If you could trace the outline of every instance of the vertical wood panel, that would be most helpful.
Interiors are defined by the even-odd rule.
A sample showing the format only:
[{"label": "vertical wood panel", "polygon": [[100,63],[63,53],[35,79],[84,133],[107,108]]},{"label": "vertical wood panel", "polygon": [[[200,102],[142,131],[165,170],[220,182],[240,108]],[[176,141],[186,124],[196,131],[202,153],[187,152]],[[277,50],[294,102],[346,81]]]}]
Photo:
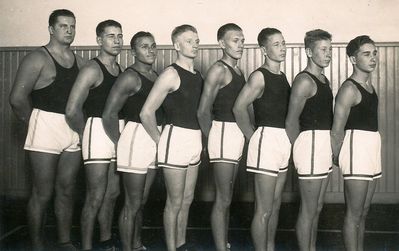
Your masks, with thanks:
[{"label": "vertical wood panel", "polygon": [[[379,182],[375,197],[382,195],[386,198],[392,198],[391,202],[398,202],[399,194],[399,171],[396,170],[399,165],[399,122],[399,90],[397,86],[399,78],[399,44],[377,44],[379,52],[379,64],[376,70],[372,75],[371,81],[377,92],[380,100],[379,115],[379,123],[382,139],[383,178]],[[25,139],[26,129],[14,116],[8,104],[8,97],[17,68],[24,56],[34,48],[0,48],[0,86],[1,90],[0,111],[0,144],[0,173],[2,181],[0,187],[2,195],[27,195],[29,191],[29,173],[28,163],[22,147]],[[325,69],[325,74],[330,80],[334,96],[342,82],[352,73],[352,67],[346,56],[344,45],[335,44],[333,48],[331,65]],[[306,66],[306,56],[303,45],[288,45],[286,62],[281,66],[291,84],[296,75]],[[245,156],[240,166],[234,197],[236,200],[253,201],[253,176],[245,171]],[[197,194],[200,200],[212,200],[215,193],[212,170],[204,159],[198,182]],[[263,63],[264,59],[260,50],[256,45],[246,47],[239,64],[246,78]],[[198,56],[195,61],[195,67],[205,76],[209,67],[222,56],[222,51],[216,46],[206,46],[201,48]],[[154,69],[159,73],[176,59],[176,54],[171,46],[159,46]],[[342,196],[343,188],[343,182],[341,174],[337,169],[333,171],[327,193],[335,198],[334,202],[342,202]],[[288,172],[284,196],[287,200],[291,200],[297,196],[297,177],[294,167],[290,167]],[[97,56],[100,51],[95,47],[73,47],[76,53],[86,59],[90,59]],[[134,63],[128,46],[124,48],[118,59],[123,68]]]}]

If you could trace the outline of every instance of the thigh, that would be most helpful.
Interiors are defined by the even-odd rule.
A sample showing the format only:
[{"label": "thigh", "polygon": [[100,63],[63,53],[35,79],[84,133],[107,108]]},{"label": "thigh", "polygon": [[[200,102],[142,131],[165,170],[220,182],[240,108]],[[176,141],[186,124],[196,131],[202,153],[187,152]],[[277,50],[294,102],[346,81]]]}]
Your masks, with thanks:
[{"label": "thigh", "polygon": [[213,164],[213,171],[215,183],[217,191],[226,196],[230,196],[232,195],[235,176],[238,168],[236,164],[225,163],[221,162],[216,162],[214,163]]},{"label": "thigh", "polygon": [[256,207],[260,207],[265,209],[266,210],[271,210],[273,205],[275,189],[277,180],[277,178],[273,176],[263,174],[259,174],[255,173],[254,176],[255,193],[256,203]]},{"label": "thigh", "polygon": [[165,181],[165,186],[167,191],[168,199],[174,201],[176,200],[181,202],[183,198],[184,194],[184,190],[186,179],[186,174],[187,170],[185,169],[181,169],[163,168],[164,179]]},{"label": "thigh", "polygon": [[30,160],[31,169],[31,173],[32,183],[33,187],[39,191],[46,192],[52,192],[54,184],[56,172],[57,165],[59,158],[58,154],[45,153],[41,152],[28,151],[28,155]]},{"label": "thigh", "polygon": [[147,200],[150,192],[151,187],[155,179],[157,173],[157,169],[153,169],[149,168],[146,175],[144,191],[143,196],[143,203],[146,203]]},{"label": "thigh", "polygon": [[81,166],[81,160],[82,158],[81,151],[76,151],[78,152],[62,152],[59,159],[57,171],[56,182],[57,186],[66,187],[64,186],[69,186],[75,183],[77,174]]},{"label": "thigh", "polygon": [[197,179],[198,175],[198,170],[199,166],[189,166],[187,169],[184,188],[184,198],[188,199],[192,199],[194,197],[194,193]]},{"label": "thigh", "polygon": [[323,179],[313,179],[309,180],[303,179],[299,179],[299,189],[301,197],[301,203],[302,205],[306,211],[311,211],[315,212],[317,209],[321,192],[323,183]]},{"label": "thigh", "polygon": [[287,177],[287,172],[280,172],[277,177],[277,179],[275,189],[275,198],[280,198],[283,192],[285,185]]},{"label": "thigh", "polygon": [[364,207],[367,195],[369,183],[369,181],[365,180],[344,180],[344,187],[345,201],[348,209],[353,212],[358,212],[358,213],[362,212],[362,211]]},{"label": "thigh", "polygon": [[109,167],[110,163],[93,163],[91,164],[86,164],[85,167],[86,181],[86,185],[88,190],[97,189],[101,188],[105,190],[107,186],[108,180]]},{"label": "thigh", "polygon": [[146,175],[144,174],[127,173],[123,173],[122,175],[123,179],[123,184],[124,186],[126,199],[131,202],[137,202],[141,204],[141,201],[143,196],[145,183],[146,181]]}]

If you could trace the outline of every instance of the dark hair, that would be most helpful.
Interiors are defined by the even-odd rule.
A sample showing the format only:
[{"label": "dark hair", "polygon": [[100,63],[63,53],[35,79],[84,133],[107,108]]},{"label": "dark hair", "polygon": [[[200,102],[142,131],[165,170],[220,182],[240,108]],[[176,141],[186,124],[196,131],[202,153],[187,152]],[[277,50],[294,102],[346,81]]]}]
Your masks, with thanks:
[{"label": "dark hair", "polygon": [[187,31],[191,31],[195,33],[198,33],[195,27],[192,26],[187,24],[183,24],[183,25],[178,26],[174,28],[172,32],[171,37],[173,43],[175,42],[177,37],[181,34]]},{"label": "dark hair", "polygon": [[122,27],[120,23],[114,20],[109,20],[111,19],[107,20],[106,20],[99,23],[96,28],[96,34],[97,36],[101,36],[105,29],[105,28],[110,27],[117,27],[121,29],[122,29]]},{"label": "dark hair", "polygon": [[267,28],[262,29],[260,33],[259,32],[257,39],[259,47],[260,46],[264,46],[266,42],[269,37],[275,34],[281,34],[281,31],[275,28],[271,28],[267,27]]},{"label": "dark hair", "polygon": [[217,32],[217,39],[218,41],[222,39],[223,39],[224,35],[229,31],[242,31],[241,26],[240,28],[237,24],[231,23],[227,23],[219,28]]},{"label": "dark hair", "polygon": [[322,40],[332,40],[332,35],[326,31],[325,31],[321,29],[317,29],[306,32],[306,34],[304,40],[305,48],[311,48],[311,50],[314,46],[315,42]]},{"label": "dark hair", "polygon": [[140,31],[136,33],[135,33],[131,39],[130,43],[131,49],[135,49],[134,48],[136,44],[138,39],[144,37],[150,37],[154,38],[154,37],[150,32]]},{"label": "dark hair", "polygon": [[362,36],[358,36],[350,41],[347,46],[346,49],[346,53],[350,58],[350,56],[354,56],[358,51],[362,45],[367,44],[371,44],[375,45],[375,43],[369,36],[365,35],[360,35]]},{"label": "dark hair", "polygon": [[49,26],[55,26],[53,25],[57,22],[57,18],[61,16],[71,17],[75,19],[76,21],[75,15],[70,10],[64,9],[58,9],[56,10],[55,10],[50,14],[48,22],[49,24]]}]

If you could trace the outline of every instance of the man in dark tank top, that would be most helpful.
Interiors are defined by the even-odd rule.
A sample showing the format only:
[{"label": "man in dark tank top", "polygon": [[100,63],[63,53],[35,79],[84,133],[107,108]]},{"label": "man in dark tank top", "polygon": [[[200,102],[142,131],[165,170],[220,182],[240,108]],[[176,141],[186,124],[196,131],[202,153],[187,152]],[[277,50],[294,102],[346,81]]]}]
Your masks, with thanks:
[{"label": "man in dark tank top", "polygon": [[[287,113],[290,90],[290,86],[284,73],[280,71],[281,63],[285,61],[286,53],[285,40],[280,30],[273,28],[263,28],[258,36],[258,43],[265,58],[265,63],[251,74],[246,85],[244,86],[237,99],[233,109],[238,124],[249,142],[247,158],[247,171],[254,174],[255,210],[251,226],[251,233],[255,250],[275,250],[275,238],[278,222],[282,194],[287,174],[291,145],[285,129],[285,121]],[[253,122],[250,118],[249,109],[253,106],[255,118]]]},{"label": "man in dark tank top", "polygon": [[343,231],[345,246],[347,250],[364,250],[364,241],[365,221],[372,199],[376,187],[377,179],[381,177],[381,139],[378,130],[378,97],[371,83],[371,74],[376,68],[378,60],[377,50],[373,40],[369,37],[365,35],[354,38],[350,41],[346,48],[347,55],[353,67],[353,73],[341,86],[337,93],[334,112],[333,126],[331,131],[334,163],[340,166],[344,180],[344,188],[346,208]]},{"label": "man in dark tank top", "polygon": [[69,93],[81,67],[84,63],[81,57],[74,54],[70,47],[75,37],[75,16],[70,10],[59,9],[52,12],[49,18],[50,41],[47,45],[35,50],[26,56],[19,67],[10,95],[10,104],[17,117],[28,125],[28,132],[24,148],[27,152],[32,170],[32,189],[27,208],[29,232],[32,243],[31,250],[45,250],[43,236],[44,216],[54,191],[55,191],[54,207],[56,214],[59,249],[77,250],[71,243],[70,234],[72,221],[73,201],[72,196],[77,175],[81,161],[81,155],[79,137],[68,125],[65,120],[65,108]]},{"label": "man in dark tank top", "polygon": [[330,63],[332,50],[331,43],[331,34],[323,30],[318,29],[307,32],[304,39],[307,58],[307,65],[305,69],[296,76],[292,85],[286,124],[287,133],[293,146],[293,160],[298,174],[299,182],[299,188],[301,199],[300,209],[296,226],[296,231],[299,247],[303,251],[316,250],[316,242],[318,219],[324,202],[324,198],[329,179],[329,174],[332,170],[332,155],[330,133],[332,122],[333,113],[332,112],[333,96],[328,79],[324,76],[323,71]]},{"label": "man in dark tank top", "polygon": [[223,55],[221,59],[213,64],[208,71],[204,86],[198,111],[198,118],[202,131],[208,140],[207,144],[210,162],[212,164],[215,181],[216,196],[211,215],[211,223],[216,249],[219,251],[225,251],[229,249],[229,244],[227,239],[228,233],[229,219],[228,217],[238,165],[241,158],[245,139],[235,120],[232,109],[235,101],[240,91],[245,83],[245,79],[244,75],[237,64],[243,53],[244,45],[244,36],[241,28],[237,24],[229,23],[222,26],[218,29],[217,36],[218,41],[223,51]]},{"label": "man in dark tank top", "polygon": [[[196,115],[200,98],[203,82],[201,74],[194,69],[194,59],[198,53],[199,38],[197,31],[193,26],[187,24],[176,27],[172,32],[172,41],[177,54],[176,62],[166,68],[157,79],[140,113],[141,122],[146,130],[157,144],[158,153],[157,157],[158,165],[163,168],[163,171],[167,193],[167,198],[164,213],[164,226],[167,251],[184,250],[190,250],[186,241],[186,232],[189,209],[193,199],[202,149],[201,132]],[[161,133],[157,125],[156,112],[162,104],[165,114],[165,127]]]},{"label": "man in dark tank top", "polygon": [[[92,245],[93,227],[98,217],[100,228],[100,248],[107,250],[112,249],[114,245],[111,234],[114,205],[119,194],[119,177],[116,172],[115,161],[116,161],[115,150],[115,145],[105,131],[103,127],[102,118],[103,110],[109,93],[117,78],[121,71],[120,67],[116,60],[122,48],[123,42],[122,28],[120,23],[113,20],[106,20],[98,24],[96,30],[97,42],[100,46],[100,52],[98,56],[87,63],[80,72],[70,94],[66,110],[66,117],[69,124],[82,138],[82,151],[85,168],[86,178],[86,197],[81,218],[82,250],[88,250],[92,249]],[[119,120],[119,131],[123,126],[123,120]],[[85,115],[88,121],[85,124]]]},{"label": "man in dark tank top", "polygon": [[[157,165],[156,164],[156,144],[145,130],[141,123],[139,115],[143,105],[158,75],[152,68],[157,56],[157,52],[155,40],[152,34],[148,32],[140,31],[133,36],[130,43],[132,53],[135,63],[127,68],[118,78],[111,90],[106,103],[102,117],[105,130],[115,144],[117,144],[117,170],[121,173],[125,193],[124,204],[119,217],[119,232],[123,247],[123,250],[130,250],[135,251],[146,250],[141,240],[141,232],[143,217],[143,207],[148,197],[151,186],[155,178]],[[120,134],[119,130],[118,121],[121,110],[127,125]],[[163,120],[162,111],[160,108],[156,113],[157,124],[160,129]]]}]

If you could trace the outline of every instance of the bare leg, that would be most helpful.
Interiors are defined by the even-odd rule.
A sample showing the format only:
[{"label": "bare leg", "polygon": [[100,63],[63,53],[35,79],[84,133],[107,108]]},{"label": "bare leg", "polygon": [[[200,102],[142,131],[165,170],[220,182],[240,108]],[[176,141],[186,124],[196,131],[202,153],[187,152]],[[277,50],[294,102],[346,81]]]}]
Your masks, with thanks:
[{"label": "bare leg", "polygon": [[211,215],[211,221],[212,231],[215,243],[216,250],[221,251],[226,251],[229,218],[227,218],[232,198],[233,193],[233,189],[235,174],[238,167],[234,164],[224,163],[219,162],[213,164],[213,171],[215,180],[216,192],[216,198],[213,207]]},{"label": "bare leg", "polygon": [[317,236],[318,226],[319,216],[322,210],[324,202],[325,195],[325,191],[326,192],[329,180],[329,175],[328,177],[322,180],[322,185],[320,193],[318,200],[316,215],[313,220],[312,228],[311,243],[311,251],[316,251],[316,246]]},{"label": "bare leg", "polygon": [[167,198],[163,216],[165,236],[167,248],[168,251],[176,251],[177,227],[178,215],[183,203],[184,194],[187,170],[166,168],[163,168],[164,175],[167,194]]},{"label": "bare leg", "polygon": [[267,243],[267,250],[270,251],[274,251],[275,249],[275,240],[279,217],[279,212],[281,204],[282,199],[282,195],[284,188],[286,180],[287,174],[287,172],[280,172],[278,175],[275,189],[273,207],[272,213],[269,220],[268,229],[267,234],[268,232]]},{"label": "bare leg", "polygon": [[60,156],[56,177],[55,186],[56,197],[55,198],[55,212],[57,220],[58,240],[59,243],[66,243],[71,241],[70,237],[70,233],[72,224],[72,220],[74,200],[73,196],[76,182],[76,178],[81,164],[81,160],[82,156],[80,151],[76,152],[63,152]]},{"label": "bare leg", "polygon": [[255,211],[251,226],[251,231],[252,239],[254,243],[254,247],[256,251],[266,251],[267,245],[267,241],[268,233],[267,233],[269,221],[272,213],[273,207],[274,196],[277,179],[277,177],[261,174],[254,173],[255,191]]},{"label": "bare leg", "polygon": [[100,230],[100,241],[104,242],[111,239],[112,233],[112,226],[114,215],[114,209],[117,198],[120,194],[119,179],[119,175],[116,171],[116,163],[112,161],[110,165],[109,165],[107,185],[103,201],[99,210],[98,217],[99,224]]},{"label": "bare leg", "polygon": [[86,250],[92,248],[93,229],[97,214],[103,202],[104,197],[106,190],[108,179],[109,163],[97,163],[95,164],[89,164],[85,165],[86,177],[86,196],[84,205],[82,211],[81,219],[82,249]]},{"label": "bare leg", "polygon": [[32,170],[31,176],[32,180],[32,193],[29,199],[27,210],[28,222],[31,241],[33,250],[44,250],[43,235],[43,228],[46,210],[54,189],[56,170],[59,155],[39,152],[28,151],[28,153]]},{"label": "bare leg", "polygon": [[311,250],[311,238],[314,219],[316,217],[319,203],[319,198],[321,193],[323,181],[324,179],[308,179],[310,180],[303,179],[299,179],[299,187],[301,198],[301,202],[297,221],[296,226],[296,231],[298,242],[299,247],[301,251],[307,251]]},{"label": "bare leg", "polygon": [[363,251],[364,249],[364,239],[365,223],[368,212],[371,204],[372,198],[374,194],[376,187],[377,181],[375,180],[371,181],[369,181],[368,189],[366,198],[359,226],[358,237],[358,251]]},{"label": "bare leg", "polygon": [[132,250],[132,241],[134,225],[136,221],[136,215],[140,209],[143,195],[146,176],[145,174],[124,173],[122,174],[123,180],[123,184],[125,192],[125,202],[119,217],[119,230],[121,239],[123,246],[123,250]]},{"label": "bare leg", "polygon": [[156,169],[148,169],[148,171],[146,175],[144,191],[140,209],[139,210],[136,215],[136,218],[134,227],[133,238],[133,242],[132,246],[133,248],[137,248],[142,246],[141,232],[143,223],[143,209],[148,199],[151,187],[155,179],[157,171]]},{"label": "bare leg", "polygon": [[177,227],[176,246],[179,247],[185,243],[186,243],[186,234],[189,212],[189,210],[194,197],[195,188],[198,174],[198,166],[189,166],[186,173],[184,191],[183,202],[182,200],[181,208],[178,213],[177,223]]}]

